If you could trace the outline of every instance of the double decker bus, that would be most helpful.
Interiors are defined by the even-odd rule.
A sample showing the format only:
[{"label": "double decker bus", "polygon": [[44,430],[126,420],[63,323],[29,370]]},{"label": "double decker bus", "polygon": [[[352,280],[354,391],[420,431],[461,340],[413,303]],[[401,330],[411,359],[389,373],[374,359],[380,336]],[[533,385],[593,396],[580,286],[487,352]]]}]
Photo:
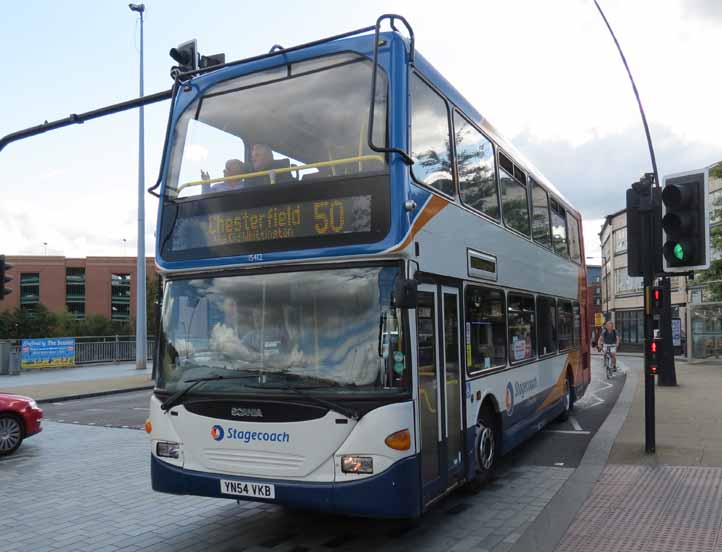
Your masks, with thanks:
[{"label": "double decker bus", "polygon": [[[590,383],[589,337],[586,323],[586,283],[580,214],[415,48],[413,33],[395,30],[401,16],[382,16],[376,26],[179,77],[174,91],[161,176],[156,259],[164,278],[155,389],[150,403],[151,475],[155,491],[266,502],[360,516],[415,517],[454,488],[483,485],[501,456],[554,419],[566,416]],[[391,19],[393,30],[380,32],[383,19]]]}]

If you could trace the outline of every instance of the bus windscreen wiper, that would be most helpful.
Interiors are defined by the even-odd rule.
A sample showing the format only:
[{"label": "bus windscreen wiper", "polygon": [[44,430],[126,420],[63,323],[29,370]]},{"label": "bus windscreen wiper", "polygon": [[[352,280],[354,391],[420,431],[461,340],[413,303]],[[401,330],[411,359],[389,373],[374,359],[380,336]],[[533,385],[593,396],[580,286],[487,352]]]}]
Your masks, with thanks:
[{"label": "bus windscreen wiper", "polygon": [[161,410],[166,412],[174,406],[181,403],[181,400],[186,394],[188,392],[199,384],[211,381],[245,379],[259,376],[257,372],[240,375],[225,376],[223,375],[217,375],[194,379],[184,380],[183,383],[189,383],[191,384],[178,391],[165,400],[160,406]]},{"label": "bus windscreen wiper", "polygon": [[360,414],[355,410],[346,406],[339,402],[321,398],[305,392],[306,390],[315,389],[322,389],[335,386],[326,384],[313,386],[296,386],[292,385],[286,386],[275,385],[271,386],[263,384],[258,386],[252,385],[246,385],[249,387],[262,389],[287,390],[291,391],[300,396],[319,405],[332,409],[344,415],[349,418],[356,420],[360,419]]}]

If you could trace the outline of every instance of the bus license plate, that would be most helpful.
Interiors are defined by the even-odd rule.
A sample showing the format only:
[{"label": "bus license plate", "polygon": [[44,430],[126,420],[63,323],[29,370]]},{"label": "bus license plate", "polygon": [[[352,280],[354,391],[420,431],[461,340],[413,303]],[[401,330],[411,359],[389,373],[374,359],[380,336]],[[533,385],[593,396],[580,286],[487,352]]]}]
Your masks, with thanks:
[{"label": "bus license plate", "polygon": [[275,486],[272,484],[265,484],[241,481],[224,480],[220,480],[221,492],[225,494],[257,498],[271,499],[275,499]]}]

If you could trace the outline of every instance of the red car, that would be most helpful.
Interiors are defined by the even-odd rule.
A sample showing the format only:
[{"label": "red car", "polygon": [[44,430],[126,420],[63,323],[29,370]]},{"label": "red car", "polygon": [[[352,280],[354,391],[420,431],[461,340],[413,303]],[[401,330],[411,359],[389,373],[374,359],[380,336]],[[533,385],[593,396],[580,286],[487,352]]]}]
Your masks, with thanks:
[{"label": "red car", "polygon": [[20,445],[23,439],[40,432],[43,414],[42,410],[33,399],[18,395],[0,393],[0,457],[13,453]]}]

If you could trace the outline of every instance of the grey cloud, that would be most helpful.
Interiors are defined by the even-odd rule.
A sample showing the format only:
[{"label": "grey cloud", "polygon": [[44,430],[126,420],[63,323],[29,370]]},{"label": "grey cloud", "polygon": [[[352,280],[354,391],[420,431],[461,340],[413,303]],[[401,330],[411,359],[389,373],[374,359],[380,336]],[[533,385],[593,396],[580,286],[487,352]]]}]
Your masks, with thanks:
[{"label": "grey cloud", "polygon": [[712,18],[722,22],[722,2],[719,0],[685,0],[683,4],[685,11],[689,16],[698,17],[705,19]]},{"label": "grey cloud", "polygon": [[[540,141],[533,139],[527,132],[512,139],[514,143],[546,177],[550,179],[560,190],[581,212],[583,217],[590,219],[599,218],[625,208],[625,190],[645,172],[651,172],[648,147],[642,129],[633,128],[620,133],[597,138],[576,147],[564,141]],[[666,127],[652,127],[651,132],[661,180],[667,174],[700,168],[722,159],[722,150],[706,144],[686,142]]]}]

